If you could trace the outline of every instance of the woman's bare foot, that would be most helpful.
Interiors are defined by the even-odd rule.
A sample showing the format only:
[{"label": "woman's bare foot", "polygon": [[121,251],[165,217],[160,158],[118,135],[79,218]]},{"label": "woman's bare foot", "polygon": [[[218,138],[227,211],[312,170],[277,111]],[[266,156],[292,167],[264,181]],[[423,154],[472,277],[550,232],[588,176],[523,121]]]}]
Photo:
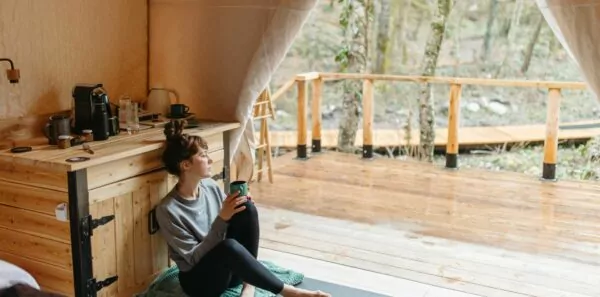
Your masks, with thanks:
[{"label": "woman's bare foot", "polygon": [[254,297],[255,295],[255,287],[249,284],[244,283],[243,286],[240,297]]},{"label": "woman's bare foot", "polygon": [[311,291],[298,288],[285,284],[284,288],[280,294],[285,297],[331,297],[331,295],[330,294],[319,291]]}]

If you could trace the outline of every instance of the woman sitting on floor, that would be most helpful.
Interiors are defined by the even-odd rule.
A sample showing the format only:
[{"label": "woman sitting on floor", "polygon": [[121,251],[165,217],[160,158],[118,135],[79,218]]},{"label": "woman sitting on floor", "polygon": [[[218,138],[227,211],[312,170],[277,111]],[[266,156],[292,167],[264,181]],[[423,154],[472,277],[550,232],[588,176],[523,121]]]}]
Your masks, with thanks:
[{"label": "woman sitting on floor", "polygon": [[156,216],[161,234],[168,243],[170,256],[178,266],[180,284],[184,292],[189,296],[218,297],[229,288],[243,284],[242,296],[254,296],[255,286],[283,296],[301,296],[312,297],[331,296],[319,291],[308,291],[285,284],[261,264],[257,259],[259,240],[259,226],[257,208],[244,196],[239,198],[237,192],[227,196],[211,178],[211,166],[212,162],[207,153],[207,144],[201,137],[183,134],[184,121],[172,121],[165,126],[166,145],[162,158],[167,171],[179,177],[177,185],[172,189],[156,208]]}]

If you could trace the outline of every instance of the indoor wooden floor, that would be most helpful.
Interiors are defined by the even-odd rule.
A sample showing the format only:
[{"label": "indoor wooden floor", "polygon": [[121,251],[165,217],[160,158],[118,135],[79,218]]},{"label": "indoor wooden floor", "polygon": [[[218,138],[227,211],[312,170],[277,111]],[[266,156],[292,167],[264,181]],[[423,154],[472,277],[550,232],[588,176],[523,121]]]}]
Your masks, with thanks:
[{"label": "indoor wooden floor", "polygon": [[600,184],[560,181],[555,183],[539,181],[535,176],[463,169],[452,171],[428,164],[382,158],[366,162],[355,155],[327,152],[305,161],[293,160],[293,154],[274,159],[274,185],[265,181],[251,183],[251,192],[261,210],[262,248],[343,265],[377,273],[406,282],[406,291],[386,289],[384,284],[379,285],[381,290],[395,296],[434,296],[426,293],[432,289],[454,291],[457,295],[447,293],[435,296],[470,296],[459,292],[483,296],[600,296]]}]

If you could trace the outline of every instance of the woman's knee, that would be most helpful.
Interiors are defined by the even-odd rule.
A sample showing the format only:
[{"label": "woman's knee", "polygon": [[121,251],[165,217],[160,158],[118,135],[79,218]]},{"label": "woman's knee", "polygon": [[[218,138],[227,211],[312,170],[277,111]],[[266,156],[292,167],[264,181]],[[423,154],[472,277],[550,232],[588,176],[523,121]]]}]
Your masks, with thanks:
[{"label": "woman's knee", "polygon": [[246,208],[243,212],[247,213],[249,216],[249,217],[258,219],[258,211],[254,203],[250,201],[246,202],[248,203],[245,203]]},{"label": "woman's knee", "polygon": [[228,238],[226,238],[219,243],[218,246],[220,248],[225,252],[228,253],[237,253],[245,249],[236,239]]},{"label": "woman's knee", "polygon": [[245,208],[243,211],[237,213],[233,216],[232,221],[239,221],[241,224],[246,225],[253,222],[258,222],[258,211],[256,207],[253,202],[249,201],[244,204]]}]

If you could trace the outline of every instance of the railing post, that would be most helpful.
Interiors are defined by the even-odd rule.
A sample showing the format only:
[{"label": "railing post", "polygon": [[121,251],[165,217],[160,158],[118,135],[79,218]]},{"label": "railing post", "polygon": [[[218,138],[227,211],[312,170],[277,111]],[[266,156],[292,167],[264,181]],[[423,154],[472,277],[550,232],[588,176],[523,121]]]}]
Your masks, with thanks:
[{"label": "railing post", "polygon": [[462,85],[458,84],[451,84],[450,93],[450,99],[448,115],[448,130],[446,152],[446,168],[454,169],[458,169],[458,156],[459,146],[458,135],[460,115],[460,99],[461,95]]},{"label": "railing post", "polygon": [[546,126],[546,135],[544,145],[544,156],[542,178],[544,180],[556,181],[556,168],[558,144],[558,133],[560,109],[561,93],[560,89],[556,88],[549,88],[549,95],[547,107]]},{"label": "railing post", "polygon": [[362,98],[363,108],[363,155],[362,153],[363,158],[368,159],[373,158],[373,136],[374,108],[373,79],[365,79],[363,82],[363,94]]},{"label": "railing post", "polygon": [[307,141],[307,116],[306,109],[307,105],[306,94],[306,80],[297,80],[297,93],[298,97],[297,104],[298,102],[297,125],[297,137],[298,135],[297,144],[297,159],[307,159],[307,147],[306,143]]},{"label": "railing post", "polygon": [[312,94],[312,98],[311,102],[312,106],[311,112],[312,120],[312,147],[311,152],[314,153],[321,152],[321,128],[322,116],[321,112],[322,92],[323,81],[321,78],[313,79]]}]

